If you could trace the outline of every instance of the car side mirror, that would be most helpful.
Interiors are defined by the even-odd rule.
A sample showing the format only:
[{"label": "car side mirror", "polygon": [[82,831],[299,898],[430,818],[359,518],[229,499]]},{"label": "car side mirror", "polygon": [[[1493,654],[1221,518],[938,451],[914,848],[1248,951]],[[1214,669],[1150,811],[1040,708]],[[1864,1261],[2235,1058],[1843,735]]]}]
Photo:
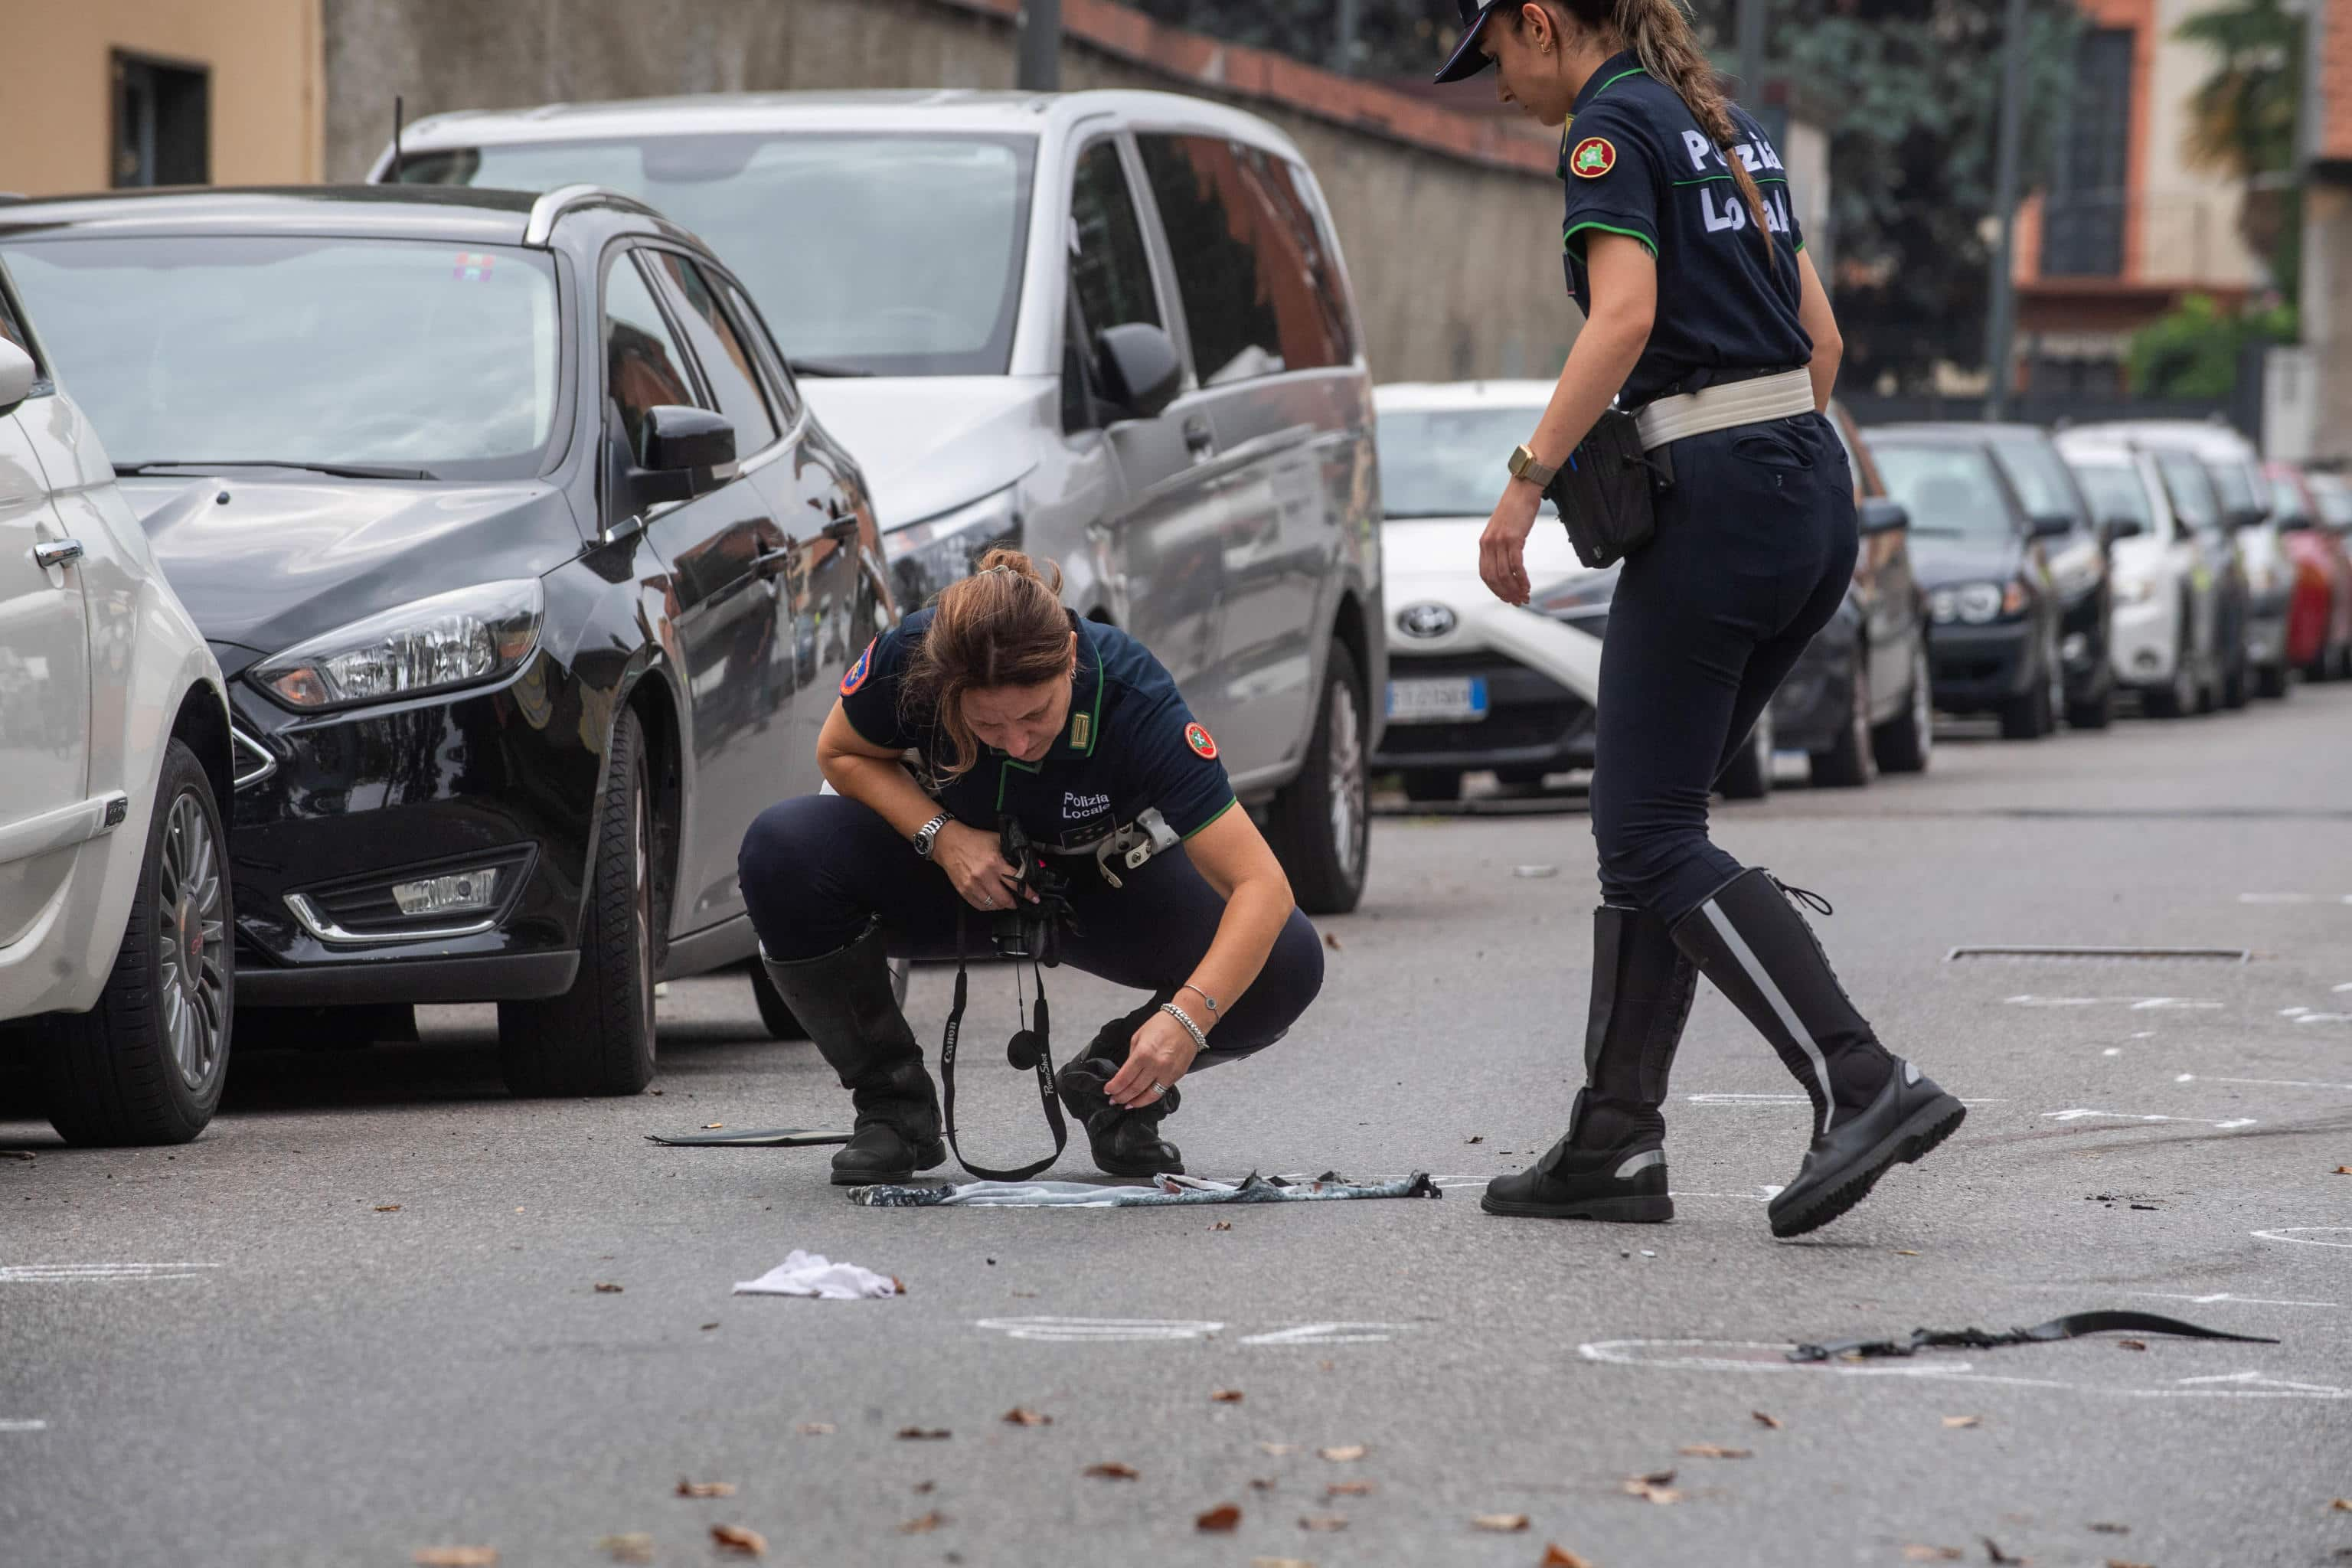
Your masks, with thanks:
[{"label": "car side mirror", "polygon": [[2074,526],[2073,519],[2063,515],[2052,514],[2032,518],[2028,532],[2031,538],[2044,539],[2062,537],[2073,531]]},{"label": "car side mirror", "polygon": [[1887,497],[1873,497],[1863,500],[1858,510],[1859,531],[1866,537],[1908,529],[1911,522],[1907,510],[1900,502]]},{"label": "car side mirror", "polygon": [[2299,513],[2285,513],[2278,517],[2276,526],[2282,533],[2311,530],[2314,521],[2308,516]]},{"label": "car side mirror", "polygon": [[721,481],[717,470],[732,465],[736,459],[735,431],[730,419],[707,410],[680,405],[656,405],[646,410],[641,436],[642,458],[630,477],[641,504],[689,500],[716,489]]},{"label": "car side mirror", "polygon": [[37,368],[29,354],[8,339],[0,338],[0,416],[8,414],[27,398],[38,377]]},{"label": "car side mirror", "polygon": [[1161,327],[1146,323],[1127,323],[1104,329],[1096,334],[1097,372],[1106,397],[1123,417],[1148,419],[1158,416],[1174,401],[1181,385],[1181,363],[1172,340]]},{"label": "car side mirror", "polygon": [[2232,511],[2229,516],[2229,526],[2234,530],[2243,530],[2258,526],[2266,521],[2269,514],[2259,507]]},{"label": "car side mirror", "polygon": [[2122,514],[2105,519],[2102,525],[2103,538],[2110,544],[2118,541],[2142,535],[2146,530],[2138,519]]}]

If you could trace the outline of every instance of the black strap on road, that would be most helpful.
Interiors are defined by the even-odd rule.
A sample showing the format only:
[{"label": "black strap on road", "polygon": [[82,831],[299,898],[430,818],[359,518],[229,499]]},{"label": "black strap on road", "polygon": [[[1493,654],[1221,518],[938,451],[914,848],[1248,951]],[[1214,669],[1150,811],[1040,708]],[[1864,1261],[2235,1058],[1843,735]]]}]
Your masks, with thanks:
[{"label": "black strap on road", "polygon": [[1855,1340],[1795,1346],[1787,1353],[1790,1362],[1816,1363],[1845,1358],[1906,1358],[1926,1348],[1984,1349],[2060,1341],[2107,1331],[2135,1331],[2210,1341],[2273,1344],[2278,1340],[2215,1331],[2158,1314],[2130,1310],[2105,1310],[2073,1314],[2027,1328],[2016,1328],[1998,1333],[1972,1328],[1958,1331],[1916,1330],[1905,1340]]},{"label": "black strap on road", "polygon": [[[1054,1082],[1054,1067],[1050,1048],[1050,1015],[1043,983],[1042,966],[1034,955],[1030,960],[1038,988],[1033,1027],[1024,1008],[1024,1028],[1013,1037],[1009,1049],[1016,1068],[1024,1064],[1018,1058],[1034,1044],[1034,1066],[1045,1113],[1055,1141],[1052,1153],[1031,1164],[1009,1171],[978,1166],[962,1155],[958,1145],[955,1115],[955,1059],[968,997],[968,966],[965,949],[965,918],[960,908],[957,918],[956,956],[958,965],[952,1006],[946,1024],[940,1053],[940,1069],[944,1099],[943,1121],[946,1139],[959,1163],[972,1175],[985,1181],[1016,1182],[1027,1180],[1054,1164],[1066,1149],[1067,1131]],[[1016,963],[1016,997],[1020,983]]]}]

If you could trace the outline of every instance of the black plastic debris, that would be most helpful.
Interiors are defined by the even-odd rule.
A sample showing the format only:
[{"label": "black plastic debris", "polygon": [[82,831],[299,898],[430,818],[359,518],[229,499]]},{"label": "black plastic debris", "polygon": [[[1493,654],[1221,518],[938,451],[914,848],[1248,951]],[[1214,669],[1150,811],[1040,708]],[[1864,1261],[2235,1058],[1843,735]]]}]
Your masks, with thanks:
[{"label": "black plastic debris", "polygon": [[678,1135],[646,1134],[646,1140],[665,1146],[695,1147],[799,1147],[844,1144],[850,1141],[850,1132],[793,1128],[759,1131],[701,1131]]},{"label": "black plastic debris", "polygon": [[1818,1363],[1839,1359],[1908,1358],[1923,1349],[1952,1348],[1979,1350],[2029,1343],[2051,1342],[2109,1331],[2132,1331],[2210,1341],[2273,1344],[2278,1340],[2215,1331],[2161,1315],[2130,1310],[2106,1310],[2074,1314],[2027,1328],[2015,1328],[1997,1333],[1970,1327],[1960,1331],[1915,1330],[1904,1340],[1853,1340],[1817,1344],[1799,1344],[1789,1351],[1787,1360],[1797,1363]]}]

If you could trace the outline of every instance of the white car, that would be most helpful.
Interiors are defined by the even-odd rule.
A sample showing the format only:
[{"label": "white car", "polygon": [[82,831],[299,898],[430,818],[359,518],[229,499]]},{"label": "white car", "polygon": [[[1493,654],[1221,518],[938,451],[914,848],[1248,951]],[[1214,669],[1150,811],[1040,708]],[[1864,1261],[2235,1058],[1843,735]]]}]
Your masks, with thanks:
[{"label": "white car", "polygon": [[1553,391],[1548,381],[1496,381],[1455,384],[1399,384],[1377,387],[1383,502],[1382,552],[1390,612],[1386,730],[1372,767],[1401,774],[1409,798],[1426,802],[1455,799],[1465,772],[1492,769],[1505,784],[1532,784],[1549,774],[1591,766],[1601,641],[1618,571],[1583,567],[1549,501],[1525,551],[1535,615],[1496,600],[1478,574],[1478,538],[1505,482],[1502,458],[1526,437]]},{"label": "white car", "polygon": [[[2092,505],[2093,515],[2113,538],[2109,565],[2115,600],[2108,653],[2117,681],[2138,694],[2146,710],[2153,717],[2172,718],[2211,709],[2222,683],[2222,583],[2209,556],[2209,545],[2174,506],[2164,468],[2167,455],[2140,444],[2094,432],[2072,431],[2060,434],[2057,444]],[[2172,462],[2187,459],[2185,449],[2170,449]]]},{"label": "white car", "polygon": [[170,1143],[194,1139],[214,1113],[225,1079],[235,1008],[232,909],[221,805],[231,797],[235,768],[223,674],[201,633],[163,579],[97,435],[53,379],[4,270],[0,270],[0,1045],[36,1051],[47,1116],[62,1136],[76,1143]]}]

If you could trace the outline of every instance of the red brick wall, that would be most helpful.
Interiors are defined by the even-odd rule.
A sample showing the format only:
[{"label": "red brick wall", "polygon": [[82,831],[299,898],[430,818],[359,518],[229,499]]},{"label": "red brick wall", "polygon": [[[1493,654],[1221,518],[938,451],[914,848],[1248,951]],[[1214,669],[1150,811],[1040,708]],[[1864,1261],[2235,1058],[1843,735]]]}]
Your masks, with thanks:
[{"label": "red brick wall", "polygon": [[2329,0],[2320,63],[2321,118],[2319,156],[2329,159],[2352,159],[2352,0]]}]

